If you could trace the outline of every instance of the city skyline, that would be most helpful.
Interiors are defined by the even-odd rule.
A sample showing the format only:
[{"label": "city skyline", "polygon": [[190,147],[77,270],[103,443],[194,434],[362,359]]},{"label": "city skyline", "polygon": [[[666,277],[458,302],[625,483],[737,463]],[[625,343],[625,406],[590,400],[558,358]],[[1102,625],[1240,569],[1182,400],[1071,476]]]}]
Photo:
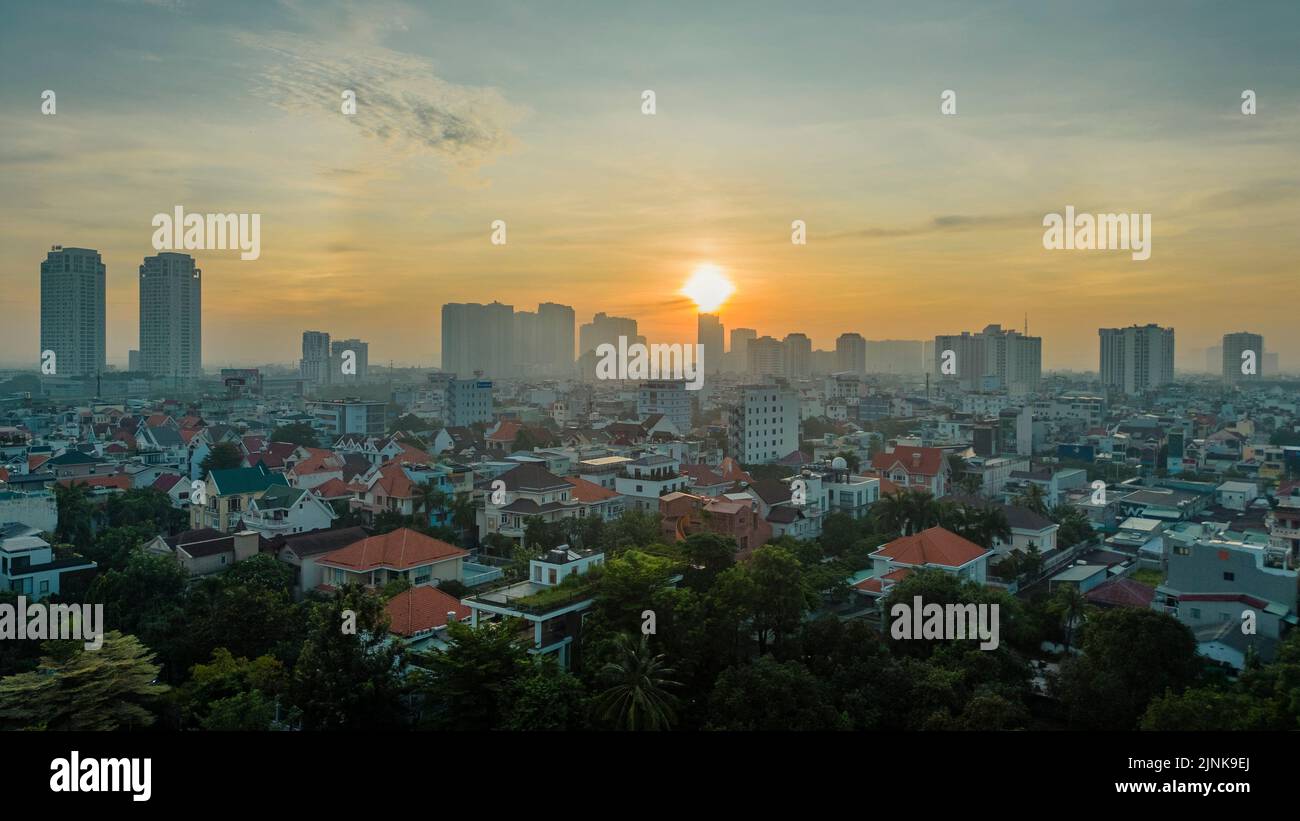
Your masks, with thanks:
[{"label": "city skyline", "polygon": [[[325,4],[306,14],[288,5],[239,4],[219,11],[126,2],[85,12],[78,49],[28,47],[62,19],[54,9],[25,7],[0,34],[7,84],[0,92],[0,122],[12,136],[0,153],[0,306],[10,318],[0,330],[4,365],[33,366],[38,348],[38,264],[50,246],[97,248],[107,269],[107,362],[123,368],[139,334],[134,271],[151,250],[152,215],[174,210],[262,215],[261,257],[245,261],[237,251],[191,251],[205,277],[204,366],[296,362],[302,329],[340,326],[372,344],[376,361],[431,366],[441,360],[438,305],[454,302],[565,303],[583,320],[597,312],[636,318],[649,339],[694,341],[698,312],[680,289],[700,265],[717,265],[737,290],[716,312],[726,328],[755,327],[764,335],[808,334],[815,349],[832,350],[839,334],[922,340],[997,323],[1043,335],[1043,369],[1096,369],[1096,328],[1150,323],[1178,328],[1178,368],[1195,371],[1226,330],[1217,317],[1246,315],[1286,364],[1300,342],[1286,297],[1295,295],[1297,179],[1297,56],[1284,35],[1297,10],[1268,5],[1243,18],[1217,6],[1122,6],[1131,25],[1119,26],[1084,11],[1044,10],[994,22],[960,4],[939,4],[947,24],[891,6],[759,11],[751,24],[722,9],[666,9],[662,21],[591,5],[545,13],[512,4],[488,4],[486,18],[512,16],[518,28],[393,4],[380,15]],[[1151,213],[1154,253],[1144,263],[1123,252],[1046,251],[1042,218],[1067,209]],[[1022,60],[1061,69],[1050,78],[1027,85]],[[340,113],[340,91],[356,87],[357,114]],[[1259,93],[1258,114],[1240,113],[1243,88]],[[578,52],[614,32],[619,51]],[[59,93],[57,114],[41,114],[41,90]],[[956,90],[957,115],[940,115],[940,94]],[[807,223],[807,245],[789,243],[794,220]],[[505,246],[489,241],[495,219],[510,227]],[[646,89],[658,95],[655,115],[640,112]],[[1157,25],[1179,46],[1139,34]]]}]

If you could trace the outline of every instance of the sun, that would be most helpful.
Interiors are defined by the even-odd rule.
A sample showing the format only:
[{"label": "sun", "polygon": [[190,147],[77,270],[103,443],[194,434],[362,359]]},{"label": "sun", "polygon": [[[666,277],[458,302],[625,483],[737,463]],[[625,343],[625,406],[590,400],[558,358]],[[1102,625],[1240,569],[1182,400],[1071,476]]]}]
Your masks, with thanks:
[{"label": "sun", "polygon": [[710,313],[715,311],[735,292],[735,286],[723,274],[718,266],[711,264],[702,264],[696,268],[680,292],[694,301],[701,313]]}]

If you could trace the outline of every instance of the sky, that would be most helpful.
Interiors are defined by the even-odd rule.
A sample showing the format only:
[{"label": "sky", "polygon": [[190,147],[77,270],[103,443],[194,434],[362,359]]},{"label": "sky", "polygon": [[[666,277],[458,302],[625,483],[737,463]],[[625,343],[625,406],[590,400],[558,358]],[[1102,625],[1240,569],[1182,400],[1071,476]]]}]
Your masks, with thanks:
[{"label": "sky", "polygon": [[[1198,368],[1224,332],[1255,330],[1287,368],[1300,368],[1300,53],[1297,3],[1112,2],[722,3],[351,3],[322,0],[45,2],[10,6],[0,33],[0,364],[36,367],[39,355],[39,266],[51,244],[98,248],[107,267],[107,359],[123,367],[138,338],[138,266],[152,248],[155,213],[260,213],[261,257],[242,261],[237,251],[192,251],[203,271],[204,367],[297,361],[303,329],[368,340],[372,364],[438,365],[441,304],[500,300],[529,311],[545,300],[573,305],[580,325],[598,311],[637,318],[652,341],[695,341],[695,305],[679,291],[697,267],[716,265],[737,289],[720,310],[725,324],[779,337],[798,330],[826,349],[840,333],[915,340],[999,323],[1042,336],[1045,369],[1097,369],[1097,328],[1154,322],[1176,328],[1179,367]],[[1071,206],[1085,213],[1151,213],[1152,257],[1140,262],[1124,251],[1045,250],[1043,217]],[[792,221],[807,224],[807,244],[791,244]],[[940,113],[943,91],[956,92],[956,115]],[[1242,114],[1242,90],[1256,92],[1257,113]],[[45,89],[56,91],[56,114],[40,113]],[[343,90],[356,91],[356,114],[341,112]],[[506,244],[491,243],[493,221],[506,221]],[[655,91],[655,114],[642,113],[642,91]]]}]

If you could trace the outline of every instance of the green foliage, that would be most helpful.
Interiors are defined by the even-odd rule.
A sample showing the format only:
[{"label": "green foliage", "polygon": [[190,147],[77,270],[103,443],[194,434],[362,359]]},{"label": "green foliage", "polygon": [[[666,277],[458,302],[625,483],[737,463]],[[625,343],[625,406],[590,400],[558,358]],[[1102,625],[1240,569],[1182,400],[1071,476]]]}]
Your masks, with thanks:
[{"label": "green foliage", "polygon": [[798,661],[779,662],[771,656],[762,656],[749,665],[733,667],[722,673],[713,692],[710,704],[711,717],[707,728],[716,730],[805,731],[847,729],[848,719],[836,712],[828,684],[820,680]]},{"label": "green foliage", "polygon": [[137,638],[110,631],[104,635],[101,649],[92,651],[76,646],[66,658],[42,657],[37,670],[0,679],[0,730],[32,729],[49,730],[104,731],[141,728],[153,724],[156,719],[152,709],[156,701],[169,688],[155,683],[160,669],[153,662],[153,655]]},{"label": "green foliage", "polygon": [[590,700],[580,680],[560,668],[552,657],[534,657],[521,674],[514,679],[508,693],[509,703],[502,726],[507,730],[524,731],[536,730],[551,731],[586,729],[589,725]]},{"label": "green foliage", "polygon": [[[498,728],[511,713],[510,702],[517,681],[528,669],[526,646],[521,636],[522,624],[508,621],[473,627],[462,622],[451,622],[447,631],[449,646],[446,651],[435,653],[429,657],[430,681],[426,688],[426,696],[438,705],[439,711],[425,723],[436,729],[462,730],[486,730]],[[521,708],[519,721],[525,721],[528,708]]]},{"label": "green foliage", "polygon": [[1169,616],[1152,610],[1125,608],[1099,611],[1088,619],[1083,632],[1082,655],[1068,658],[1062,663],[1059,676],[1052,686],[1066,709],[1071,727],[1108,730],[1134,730],[1151,700],[1167,691],[1180,692],[1195,681],[1200,666],[1196,654],[1196,643],[1188,628]]},{"label": "green foliage", "polygon": [[220,442],[213,447],[200,463],[200,469],[202,476],[206,478],[211,470],[233,469],[239,467],[243,460],[243,452],[232,442]]},{"label": "green foliage", "polygon": [[276,427],[270,434],[269,441],[290,443],[301,446],[314,448],[319,446],[318,436],[314,428],[309,423],[302,422]]},{"label": "green foliage", "polygon": [[[348,587],[336,592],[330,600],[316,604],[311,612],[306,639],[294,669],[291,690],[293,703],[300,709],[303,730],[356,729],[382,729],[402,726],[406,720],[403,683],[398,673],[405,659],[404,644],[388,641],[388,620],[381,599],[357,588]],[[342,632],[348,612],[355,615],[356,633]]]},{"label": "green foliage", "polygon": [[75,483],[70,485],[54,484],[53,489],[56,501],[58,523],[54,535],[56,542],[72,544],[78,550],[85,550],[91,545],[93,530],[93,509],[88,486],[83,483]]},{"label": "green foliage", "polygon": [[600,721],[612,728],[630,730],[670,730],[676,721],[676,698],[669,692],[681,685],[674,679],[675,671],[666,664],[664,655],[653,653],[647,636],[642,636],[639,642],[626,633],[619,633],[615,640],[617,654],[615,659],[604,664],[600,669],[599,679],[607,687],[594,698],[593,706]]}]

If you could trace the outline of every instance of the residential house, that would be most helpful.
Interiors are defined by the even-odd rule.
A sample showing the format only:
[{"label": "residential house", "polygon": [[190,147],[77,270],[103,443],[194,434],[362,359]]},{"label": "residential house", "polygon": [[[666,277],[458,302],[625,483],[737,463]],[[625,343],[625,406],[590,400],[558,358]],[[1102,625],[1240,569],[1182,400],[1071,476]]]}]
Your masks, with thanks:
[{"label": "residential house", "polygon": [[210,470],[203,487],[202,501],[191,497],[190,512],[190,524],[192,529],[210,528],[223,532],[230,532],[234,530],[251,501],[275,485],[288,485],[282,474],[272,472],[264,465],[259,463],[256,467]]},{"label": "residential house", "polygon": [[205,576],[220,572],[237,563],[256,555],[264,542],[256,531],[242,531],[235,533],[225,533],[209,528],[199,528],[170,537],[157,536],[145,544],[144,549],[151,554],[171,556],[192,576]]},{"label": "residential house", "polygon": [[400,528],[385,534],[371,536],[317,557],[314,562],[321,568],[323,587],[332,589],[351,584],[377,588],[403,577],[413,586],[432,585],[448,580],[463,581],[463,563],[469,552],[458,547],[407,528]]},{"label": "residential house", "polygon": [[52,546],[41,537],[37,528],[17,522],[0,523],[0,589],[19,594],[33,600],[42,600],[52,594],[59,594],[71,574],[89,572],[97,566],[95,562],[77,557],[59,559],[55,558]]}]

